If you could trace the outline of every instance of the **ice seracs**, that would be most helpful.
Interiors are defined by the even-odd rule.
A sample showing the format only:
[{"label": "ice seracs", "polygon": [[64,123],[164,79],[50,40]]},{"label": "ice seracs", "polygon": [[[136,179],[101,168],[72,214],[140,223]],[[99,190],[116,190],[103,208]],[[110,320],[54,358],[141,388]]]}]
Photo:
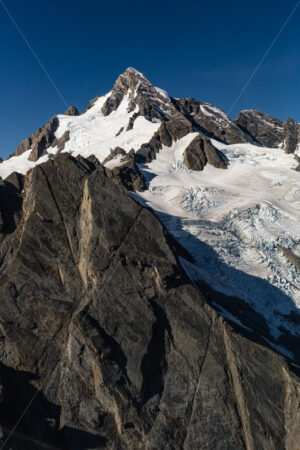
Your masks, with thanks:
[{"label": "ice seracs", "polygon": [[[300,198],[300,173],[294,170],[297,164],[292,154],[288,155],[281,149],[264,148],[250,144],[238,144],[227,146],[217,141],[212,142],[225,154],[229,161],[228,169],[221,172],[213,166],[206,166],[203,172],[195,172],[184,169],[182,151],[188,144],[187,138],[175,142],[173,148],[162,148],[156,159],[142,168],[144,174],[149,181],[148,190],[134,196],[154,209],[169,230],[189,251],[195,259],[195,264],[188,267],[193,278],[204,281],[212,288],[228,296],[243,300],[253,307],[265,320],[275,343],[285,331],[299,336],[300,329],[296,322],[288,320],[290,315],[297,314],[300,307],[300,272],[282,253],[280,246],[291,249],[299,254],[300,211],[298,206]],[[289,352],[282,346],[282,353]],[[228,307],[227,312],[232,315]]]}]

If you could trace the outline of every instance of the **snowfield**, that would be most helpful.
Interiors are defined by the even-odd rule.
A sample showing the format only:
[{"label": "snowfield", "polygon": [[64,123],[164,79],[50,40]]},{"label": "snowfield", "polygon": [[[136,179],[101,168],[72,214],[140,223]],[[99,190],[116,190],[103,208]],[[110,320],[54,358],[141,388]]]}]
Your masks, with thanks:
[{"label": "snowfield", "polygon": [[[109,93],[97,99],[93,106],[83,114],[79,116],[57,115],[59,122],[59,126],[54,135],[59,139],[66,131],[70,131],[70,139],[65,145],[63,152],[70,152],[75,158],[78,154],[84,157],[95,155],[101,163],[110,153],[114,148],[118,146],[129,152],[131,149],[138,150],[143,143],[147,143],[161,124],[160,122],[151,122],[147,120],[142,116],[137,117],[131,130],[126,131],[129,120],[135,111],[129,112],[129,92],[124,98],[117,110],[112,112],[108,116],[104,116],[101,110],[110,93]],[[24,174],[36,165],[46,161],[48,158],[47,154],[35,162],[28,160],[31,150],[28,151],[19,156],[13,157],[0,164],[0,177],[5,178],[14,171]],[[49,147],[48,154],[57,154],[57,147]]]},{"label": "snowfield", "polygon": [[[193,265],[185,265],[188,272],[193,278],[203,280],[213,288],[229,296],[235,296],[247,302],[267,320],[270,332],[277,339],[285,328],[294,335],[299,334],[299,326],[285,317],[300,307],[300,273],[283,255],[277,245],[291,249],[296,254],[300,254],[300,173],[294,170],[297,165],[293,155],[286,155],[282,149],[270,149],[248,144],[227,145],[212,141],[229,159],[229,167],[225,170],[217,169],[211,166],[206,166],[203,172],[190,171],[183,166],[183,152],[189,140],[189,135],[175,143],[172,148],[163,147],[155,161],[140,167],[149,183],[148,191],[134,194],[135,198],[154,209],[169,230],[189,251],[197,262]],[[227,317],[232,320],[231,314],[227,312]],[[281,348],[282,354],[287,352]]]}]

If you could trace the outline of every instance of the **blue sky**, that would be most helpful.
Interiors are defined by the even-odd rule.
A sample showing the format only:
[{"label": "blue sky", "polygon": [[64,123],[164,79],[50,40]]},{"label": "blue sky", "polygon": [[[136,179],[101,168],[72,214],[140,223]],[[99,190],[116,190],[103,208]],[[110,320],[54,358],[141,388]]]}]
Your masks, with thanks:
[{"label": "blue sky", "polygon": [[[67,101],[82,110],[92,97],[108,92],[117,76],[130,66],[142,71],[153,84],[167,90],[170,95],[177,97],[189,96],[215,104],[228,111],[269,45],[296,4],[296,0],[274,1],[265,0],[248,2],[234,1],[190,1],[184,2],[164,0],[147,2],[132,0],[128,2],[116,1],[36,0],[3,0],[7,7]],[[16,146],[52,116],[65,110],[65,106],[0,5],[0,118],[1,122],[0,156],[4,157],[13,152]],[[300,40],[299,36],[300,6],[280,36],[269,55],[232,112],[233,119],[241,109],[256,108],[284,120],[288,115],[300,123]]]}]

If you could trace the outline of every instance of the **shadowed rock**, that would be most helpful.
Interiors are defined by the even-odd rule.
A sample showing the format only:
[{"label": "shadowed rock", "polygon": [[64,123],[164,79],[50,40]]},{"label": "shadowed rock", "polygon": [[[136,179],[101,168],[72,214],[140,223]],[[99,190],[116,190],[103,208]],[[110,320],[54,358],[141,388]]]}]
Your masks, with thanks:
[{"label": "shadowed rock", "polygon": [[34,161],[38,159],[46,153],[47,148],[49,148],[55,139],[55,132],[57,129],[59,122],[56,116],[55,116],[45,125],[40,128],[30,137],[26,139],[17,147],[16,152],[12,156],[16,156],[20,155],[31,148],[32,150],[29,156],[29,160]]},{"label": "shadowed rock", "polygon": [[[35,399],[5,447],[23,450],[41,445],[66,450],[96,448],[136,449],[141,448],[271,449],[284,448],[295,450],[299,441],[299,383],[288,362],[275,352],[245,336],[216,313],[185,273],[178,258],[186,255],[152,212],[136,203],[117,177],[92,158],[75,158],[63,153],[55,158],[34,168],[24,177],[24,189],[17,206],[18,216],[13,228],[2,228],[0,236],[0,360],[2,365],[3,413],[0,417],[3,443],[30,399],[38,392]],[[11,186],[3,184],[1,196],[14,195]]]},{"label": "shadowed rock", "polygon": [[198,171],[202,171],[207,163],[212,165],[217,168],[227,168],[228,163],[224,155],[215,147],[213,145],[210,140],[205,137],[198,135],[193,140],[184,151],[184,163],[188,169]]},{"label": "shadowed rock", "polygon": [[221,109],[209,104],[201,102],[192,98],[186,98],[188,99],[181,98],[176,101],[180,110],[193,124],[196,129],[203,132],[209,137],[213,137],[221,141],[229,144],[249,142],[249,137],[224,113]]}]

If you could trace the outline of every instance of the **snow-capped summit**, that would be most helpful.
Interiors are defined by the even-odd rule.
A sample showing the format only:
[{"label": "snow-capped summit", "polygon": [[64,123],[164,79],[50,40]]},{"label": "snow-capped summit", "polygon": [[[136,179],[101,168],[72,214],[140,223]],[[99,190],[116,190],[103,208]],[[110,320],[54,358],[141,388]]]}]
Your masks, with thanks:
[{"label": "snow-capped summit", "polygon": [[200,133],[208,137],[213,137],[226,143],[237,142],[248,142],[249,138],[219,108],[191,99],[175,99],[169,96],[167,92],[152,85],[142,73],[131,67],[118,77],[111,90],[108,94],[95,98],[79,117],[76,107],[70,107],[64,115],[57,115],[18,146],[16,152],[11,156],[20,158],[14,161],[9,160],[1,167],[2,176],[8,175],[15,166],[20,172],[25,173],[36,161],[43,162],[47,157],[61,151],[70,151],[75,154],[82,153],[86,155],[94,153],[102,162],[115,147],[121,147],[128,151],[132,149],[143,154],[146,160],[150,160],[163,144],[169,146],[175,141],[190,133]]},{"label": "snow-capped summit", "polygon": [[205,286],[214,306],[224,317],[262,338],[266,344],[294,359],[296,337],[299,333],[298,310],[300,306],[299,238],[300,208],[299,135],[299,125],[290,118],[283,122],[255,110],[244,110],[233,122],[219,107],[190,98],[173,98],[164,90],[156,87],[140,72],[131,67],[118,77],[109,93],[94,99],[80,116],[73,106],[64,114],[59,114],[21,143],[12,157],[0,163],[0,175],[4,180],[14,172],[25,174],[33,167],[55,157],[62,151],[78,158],[94,157],[114,174],[118,174],[137,201],[149,206],[157,213],[168,229],[194,257],[194,264],[182,262],[188,274],[195,280]]}]

